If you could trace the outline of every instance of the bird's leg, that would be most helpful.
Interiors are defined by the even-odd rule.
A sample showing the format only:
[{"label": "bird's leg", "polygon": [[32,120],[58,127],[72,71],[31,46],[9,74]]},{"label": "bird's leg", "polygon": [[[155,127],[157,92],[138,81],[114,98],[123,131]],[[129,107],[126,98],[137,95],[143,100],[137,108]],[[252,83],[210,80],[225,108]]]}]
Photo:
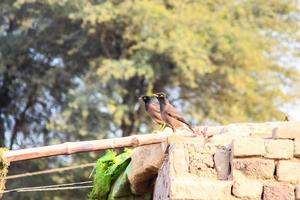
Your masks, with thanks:
[{"label": "bird's leg", "polygon": [[165,121],[161,126],[159,130],[162,131],[165,129],[166,125]]},{"label": "bird's leg", "polygon": [[157,130],[157,131],[161,131],[163,124],[160,124],[158,129]]},{"label": "bird's leg", "polygon": [[154,129],[153,132],[159,132],[160,130],[160,126],[158,129]]},{"label": "bird's leg", "polygon": [[176,129],[172,128],[172,136],[176,136],[176,134],[175,133]]},{"label": "bird's leg", "polygon": [[163,130],[164,128],[165,123],[161,124],[160,124],[158,129],[156,129],[152,132],[159,132]]},{"label": "bird's leg", "polygon": [[161,131],[163,126],[163,124],[160,124],[158,130],[159,131]]}]

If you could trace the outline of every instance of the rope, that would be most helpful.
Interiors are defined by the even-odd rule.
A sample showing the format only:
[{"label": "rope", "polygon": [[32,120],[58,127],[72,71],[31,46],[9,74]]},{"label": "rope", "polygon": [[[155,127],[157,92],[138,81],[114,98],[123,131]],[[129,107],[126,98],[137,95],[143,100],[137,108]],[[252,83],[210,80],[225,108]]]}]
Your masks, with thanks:
[{"label": "rope", "polygon": [[16,192],[33,192],[46,191],[50,191],[65,190],[81,189],[90,188],[94,187],[91,185],[90,185],[88,186],[82,186],[66,187],[50,188],[40,189],[24,190],[19,190]]},{"label": "rope", "polygon": [[[59,188],[65,189],[66,188],[72,188],[76,189],[75,187],[62,187],[65,186],[71,186],[82,185],[92,183],[92,181],[85,181],[81,182],[69,183],[62,184],[58,184],[42,186],[28,187],[19,188],[8,190],[6,190],[2,193],[7,193],[23,191],[36,191],[57,190]],[[84,187],[82,186],[77,186],[77,189],[80,187]],[[91,187],[93,186],[88,186]],[[86,185],[85,187],[87,187]]]},{"label": "rope", "polygon": [[94,166],[94,167],[90,174],[88,178],[90,179],[94,173],[94,172],[96,168],[96,166]]},{"label": "rope", "polygon": [[11,179],[21,178],[31,176],[46,174],[58,172],[62,172],[64,171],[76,169],[81,168],[93,167],[97,164],[95,163],[86,163],[88,164],[84,164],[73,166],[71,166],[59,168],[46,170],[40,171],[35,172],[18,174],[9,176],[6,177],[6,180]]}]

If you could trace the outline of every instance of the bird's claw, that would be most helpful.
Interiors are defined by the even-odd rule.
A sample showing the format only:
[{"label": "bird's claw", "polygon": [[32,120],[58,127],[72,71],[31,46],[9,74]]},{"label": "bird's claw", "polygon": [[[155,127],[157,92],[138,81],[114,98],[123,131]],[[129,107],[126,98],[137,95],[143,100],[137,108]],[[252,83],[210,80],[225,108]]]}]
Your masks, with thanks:
[{"label": "bird's claw", "polygon": [[208,137],[208,132],[207,134],[208,127],[205,127],[205,128],[201,130],[196,132],[196,135],[204,137],[206,140]]}]

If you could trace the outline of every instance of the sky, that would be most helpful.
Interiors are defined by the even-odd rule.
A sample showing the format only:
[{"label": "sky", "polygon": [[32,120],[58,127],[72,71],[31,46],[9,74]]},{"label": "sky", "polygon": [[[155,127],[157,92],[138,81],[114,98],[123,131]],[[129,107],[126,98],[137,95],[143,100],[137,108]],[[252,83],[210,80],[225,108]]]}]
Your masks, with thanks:
[{"label": "sky", "polygon": [[[300,54],[299,56],[300,48],[300,43],[296,43],[296,42],[291,41],[285,45],[288,46],[288,47],[290,51],[288,51],[283,55],[280,56],[280,62],[286,66],[294,68],[297,68],[300,74]],[[291,121],[300,121],[300,100],[297,101],[288,105],[281,110],[285,111],[288,114]],[[300,82],[299,82],[292,91],[294,93],[300,93]],[[300,34],[300,30],[298,33],[294,33],[296,34]],[[295,54],[298,54],[296,58]]]}]

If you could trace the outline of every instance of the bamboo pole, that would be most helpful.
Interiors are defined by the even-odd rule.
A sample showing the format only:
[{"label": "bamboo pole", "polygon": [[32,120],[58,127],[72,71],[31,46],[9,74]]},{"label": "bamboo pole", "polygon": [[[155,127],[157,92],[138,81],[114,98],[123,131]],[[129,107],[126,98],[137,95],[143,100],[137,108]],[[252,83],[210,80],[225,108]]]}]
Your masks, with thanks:
[{"label": "bamboo pole", "polygon": [[168,134],[164,133],[154,133],[156,134],[134,135],[120,138],[106,139],[89,141],[71,142],[67,142],[62,144],[40,147],[25,149],[8,151],[4,153],[5,157],[11,162],[39,158],[52,156],[59,155],[68,155],[81,152],[86,152],[95,151],[125,147],[133,147],[145,145],[150,144],[160,143],[166,141]]},{"label": "bamboo pole", "polygon": [[[16,150],[5,152],[4,154],[9,161],[12,162],[31,159],[59,155],[67,155],[82,152],[97,151],[102,150],[119,148],[124,147],[133,147],[164,142],[171,133],[167,133],[167,131],[157,133],[142,135],[135,135],[126,137],[110,139],[97,140],[91,141],[73,142],[69,142],[61,144],[41,147],[20,150]],[[293,137],[299,137],[299,132],[300,122],[266,122],[264,123],[241,123],[231,124],[223,126],[199,126],[195,128],[196,132],[202,133],[208,137],[230,133],[238,133],[235,135],[252,136],[256,136],[269,138],[276,132],[282,132],[286,133],[288,130]],[[181,130],[183,131],[176,130],[176,135],[189,136],[193,136],[192,132]]]}]

